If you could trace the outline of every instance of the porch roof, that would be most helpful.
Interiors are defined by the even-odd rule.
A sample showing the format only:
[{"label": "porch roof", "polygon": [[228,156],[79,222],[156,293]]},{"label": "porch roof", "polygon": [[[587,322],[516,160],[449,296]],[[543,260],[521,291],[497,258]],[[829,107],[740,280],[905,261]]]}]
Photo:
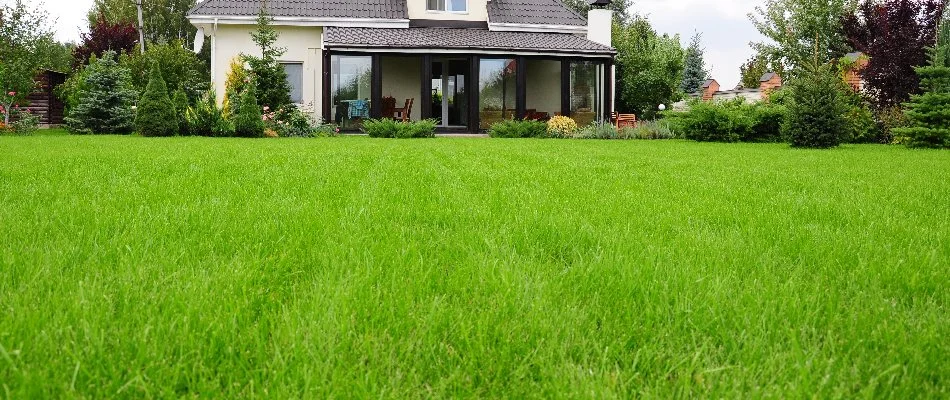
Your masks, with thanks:
[{"label": "porch roof", "polygon": [[586,56],[612,56],[617,53],[614,49],[573,34],[496,31],[481,29],[436,28],[367,28],[329,27],[325,29],[324,43],[327,48],[364,49],[385,49],[390,51],[407,50],[463,50],[471,52],[507,52],[531,54],[546,53]]}]

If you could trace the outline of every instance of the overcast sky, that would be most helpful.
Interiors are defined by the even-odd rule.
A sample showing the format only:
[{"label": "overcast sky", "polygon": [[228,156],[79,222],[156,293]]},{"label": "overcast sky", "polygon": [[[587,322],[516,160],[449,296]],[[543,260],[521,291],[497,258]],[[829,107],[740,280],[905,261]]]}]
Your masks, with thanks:
[{"label": "overcast sky", "polygon": [[[733,88],[739,81],[739,65],[753,54],[748,45],[749,41],[757,41],[761,38],[746,15],[764,0],[635,0],[633,12],[647,15],[659,33],[681,34],[681,40],[684,46],[695,31],[702,32],[706,54],[707,67],[724,88]],[[78,41],[80,29],[85,29],[85,15],[94,0],[45,0],[45,4],[52,17],[59,20],[54,26],[59,40]],[[38,0],[26,0],[35,5]],[[0,0],[8,4],[11,0]]]}]

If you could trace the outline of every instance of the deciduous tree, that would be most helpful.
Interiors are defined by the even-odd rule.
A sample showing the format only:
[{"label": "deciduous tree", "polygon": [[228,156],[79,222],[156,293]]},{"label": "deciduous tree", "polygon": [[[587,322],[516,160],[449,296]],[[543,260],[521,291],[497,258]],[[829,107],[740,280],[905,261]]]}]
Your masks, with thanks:
[{"label": "deciduous tree", "polygon": [[857,0],[766,0],[764,5],[756,7],[754,12],[749,14],[751,20],[762,35],[766,37],[767,41],[751,44],[755,49],[769,58],[779,62],[793,75],[803,66],[808,65],[814,57],[815,49],[818,49],[818,62],[825,63],[837,59],[852,50],[841,28],[841,16],[852,14],[856,8]]},{"label": "deciduous tree", "polygon": [[93,54],[98,57],[107,51],[112,51],[118,54],[125,54],[131,52],[138,45],[139,37],[135,26],[127,22],[110,22],[101,15],[96,21],[90,24],[90,32],[82,33],[80,45],[74,49],[74,61],[76,66],[85,64]]},{"label": "deciduous tree", "polygon": [[856,49],[865,53],[869,58],[868,63],[862,71],[862,77],[870,94],[879,108],[896,105],[908,100],[911,94],[916,92],[920,86],[920,80],[914,69],[927,64],[927,49],[934,45],[937,28],[945,4],[945,0],[866,0],[861,3],[858,11],[843,18],[843,26],[850,44]]},{"label": "deciduous tree", "polygon": [[655,115],[658,104],[668,104],[679,99],[679,92],[682,81],[684,65],[684,52],[680,44],[679,36],[658,35],[646,19],[637,16],[628,24],[614,23],[613,45],[618,51],[616,62],[617,96],[617,109],[622,112],[632,112],[647,118]]},{"label": "deciduous tree", "polygon": [[44,66],[44,58],[42,54],[42,44],[52,42],[52,32],[48,26],[48,18],[46,12],[40,9],[31,9],[21,0],[16,0],[11,4],[6,4],[0,7],[0,116],[5,125],[9,123],[11,115],[16,105],[25,103],[25,99],[33,90],[35,86],[34,78],[38,69]]}]

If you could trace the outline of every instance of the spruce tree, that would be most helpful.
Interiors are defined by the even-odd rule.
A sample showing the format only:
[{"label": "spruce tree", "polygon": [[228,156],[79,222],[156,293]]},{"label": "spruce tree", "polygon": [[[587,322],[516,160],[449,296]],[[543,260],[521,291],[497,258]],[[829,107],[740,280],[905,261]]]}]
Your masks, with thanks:
[{"label": "spruce tree", "polygon": [[704,50],[701,46],[701,33],[696,33],[692,38],[690,43],[685,52],[683,80],[681,88],[684,93],[695,93],[699,91],[703,84],[709,77],[708,71],[705,67],[704,54]]},{"label": "spruce tree", "polygon": [[847,100],[844,95],[846,89],[844,83],[837,74],[833,72],[830,65],[818,65],[817,60],[813,65],[807,66],[804,74],[798,74],[791,84],[791,102],[788,106],[788,113],[783,130],[793,147],[818,148],[829,148],[838,146],[848,134],[846,114],[848,110]]},{"label": "spruce tree", "polygon": [[258,103],[256,95],[256,89],[257,83],[256,79],[252,79],[245,87],[240,99],[236,112],[232,119],[234,124],[235,135],[241,137],[263,137],[265,128],[262,118],[261,108]]},{"label": "spruce tree", "polygon": [[271,26],[272,18],[266,15],[263,8],[259,12],[257,23],[257,29],[251,33],[252,40],[260,49],[260,57],[252,56],[244,57],[256,79],[259,104],[275,110],[284,105],[291,103],[290,94],[291,90],[284,67],[277,60],[285,53],[287,49],[276,46],[279,33]]},{"label": "spruce tree", "polygon": [[138,105],[135,123],[137,131],[144,136],[172,136],[178,133],[178,124],[175,106],[170,98],[157,61],[154,61],[151,67],[149,81]]},{"label": "spruce tree", "polygon": [[172,99],[173,105],[174,103],[179,129],[179,133],[182,135],[191,135],[191,132],[187,115],[188,110],[190,105],[189,104],[188,98],[183,89],[179,88],[174,93]]},{"label": "spruce tree", "polygon": [[941,26],[936,47],[931,50],[931,56],[930,65],[915,69],[921,80],[922,94],[912,96],[911,100],[906,104],[905,114],[909,122],[909,127],[894,129],[894,134],[907,138],[907,144],[912,147],[925,147],[950,148],[950,90],[950,23],[945,15]]},{"label": "spruce tree", "polygon": [[82,87],[77,96],[79,100],[75,107],[70,110],[65,122],[68,130],[73,133],[94,134],[127,134],[132,132],[134,128],[135,113],[133,107],[136,95],[131,83],[131,78],[128,70],[119,66],[115,59],[115,52],[107,51],[93,63],[89,64],[83,72],[85,76]]}]

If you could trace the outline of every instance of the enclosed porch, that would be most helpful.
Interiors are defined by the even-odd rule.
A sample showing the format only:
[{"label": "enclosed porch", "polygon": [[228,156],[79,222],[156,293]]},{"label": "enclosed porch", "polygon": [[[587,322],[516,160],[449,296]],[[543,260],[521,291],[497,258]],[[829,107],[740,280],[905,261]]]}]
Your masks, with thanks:
[{"label": "enclosed porch", "polygon": [[[364,119],[381,117],[408,120],[435,119],[443,132],[481,132],[502,119],[521,118],[544,120],[556,115],[568,115],[582,125],[609,117],[612,107],[612,74],[613,50],[574,35],[502,32],[472,29],[425,28],[396,29],[332,28],[327,30],[324,55],[324,83],[323,118],[349,131],[357,131]],[[499,41],[511,43],[510,47],[498,48]],[[465,36],[464,47],[459,47],[460,34]],[[525,44],[535,43],[534,48],[523,48]],[[593,52],[576,47],[594,47]]]}]

